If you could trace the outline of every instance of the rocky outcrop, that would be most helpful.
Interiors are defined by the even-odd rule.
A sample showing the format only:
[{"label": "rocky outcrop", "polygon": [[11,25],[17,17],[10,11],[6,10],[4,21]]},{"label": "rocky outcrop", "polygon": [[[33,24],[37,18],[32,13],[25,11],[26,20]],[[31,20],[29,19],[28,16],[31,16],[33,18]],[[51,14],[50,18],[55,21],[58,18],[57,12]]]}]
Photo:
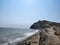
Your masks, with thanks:
[{"label": "rocky outcrop", "polygon": [[39,41],[39,45],[60,45],[60,23],[53,22],[42,20],[44,21],[39,21],[33,24],[30,28],[35,29],[39,29],[39,34],[40,36]]},{"label": "rocky outcrop", "polygon": [[30,42],[31,45],[39,45],[39,39],[40,37],[38,32],[34,34],[35,35],[30,36],[24,40],[20,42],[16,43],[16,45],[29,45],[26,43]]},{"label": "rocky outcrop", "polygon": [[43,21],[39,21],[33,24],[30,28],[33,29],[38,29],[38,32],[35,34],[31,36],[20,42],[15,45],[28,45],[26,43],[30,42],[30,45],[60,45],[60,23],[53,22],[44,20]]},{"label": "rocky outcrop", "polygon": [[30,28],[31,29],[39,29],[52,26],[54,26],[58,27],[56,26],[60,27],[60,23],[53,22],[44,20],[42,21],[38,20],[40,21],[36,22],[33,24],[32,25]]},{"label": "rocky outcrop", "polygon": [[60,37],[59,39],[60,35],[55,34],[56,32],[57,31],[53,30],[53,27],[51,27],[49,28],[42,29],[39,33],[40,33],[40,41],[39,39],[40,44],[38,45],[60,45]]}]

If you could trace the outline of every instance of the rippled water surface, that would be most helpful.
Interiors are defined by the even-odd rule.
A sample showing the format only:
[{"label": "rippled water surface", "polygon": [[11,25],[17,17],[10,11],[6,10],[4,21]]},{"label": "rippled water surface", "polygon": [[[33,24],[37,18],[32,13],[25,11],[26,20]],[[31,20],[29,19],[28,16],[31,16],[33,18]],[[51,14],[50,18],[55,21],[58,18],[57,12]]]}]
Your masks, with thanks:
[{"label": "rippled water surface", "polygon": [[25,29],[13,28],[0,28],[0,45],[7,45],[11,43],[13,43],[10,45],[15,45],[14,41],[15,42],[20,41],[25,38],[37,32],[36,30],[29,29]]}]

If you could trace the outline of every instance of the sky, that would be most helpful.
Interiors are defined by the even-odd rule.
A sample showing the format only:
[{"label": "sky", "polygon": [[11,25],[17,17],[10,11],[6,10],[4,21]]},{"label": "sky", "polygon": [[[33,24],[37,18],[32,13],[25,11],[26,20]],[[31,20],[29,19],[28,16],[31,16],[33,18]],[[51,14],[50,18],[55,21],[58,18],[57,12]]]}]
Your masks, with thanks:
[{"label": "sky", "polygon": [[48,20],[49,21],[60,22],[60,0],[0,0],[0,27],[20,27],[27,28],[33,24],[35,22],[39,20]]}]

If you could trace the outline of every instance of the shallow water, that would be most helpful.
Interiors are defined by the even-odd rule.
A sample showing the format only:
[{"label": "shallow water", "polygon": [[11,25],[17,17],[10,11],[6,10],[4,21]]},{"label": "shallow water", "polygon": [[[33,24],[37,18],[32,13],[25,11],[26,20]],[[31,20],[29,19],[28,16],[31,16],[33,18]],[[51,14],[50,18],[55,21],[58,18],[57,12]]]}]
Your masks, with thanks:
[{"label": "shallow water", "polygon": [[16,42],[21,41],[25,38],[27,38],[27,37],[32,35],[37,32],[36,30],[28,29],[24,29],[12,28],[0,28],[0,45],[15,45]]}]

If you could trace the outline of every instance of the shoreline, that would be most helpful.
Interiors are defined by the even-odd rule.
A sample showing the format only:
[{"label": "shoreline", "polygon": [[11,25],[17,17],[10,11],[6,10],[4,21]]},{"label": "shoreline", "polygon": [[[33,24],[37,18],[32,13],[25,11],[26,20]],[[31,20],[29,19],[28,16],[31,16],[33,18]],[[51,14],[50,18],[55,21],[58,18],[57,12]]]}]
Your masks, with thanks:
[{"label": "shoreline", "polygon": [[26,45],[24,44],[30,42],[31,44],[32,45],[38,45],[39,44],[39,40],[40,36],[39,37],[39,32],[36,33],[26,38],[21,41],[16,43],[16,45]]}]

